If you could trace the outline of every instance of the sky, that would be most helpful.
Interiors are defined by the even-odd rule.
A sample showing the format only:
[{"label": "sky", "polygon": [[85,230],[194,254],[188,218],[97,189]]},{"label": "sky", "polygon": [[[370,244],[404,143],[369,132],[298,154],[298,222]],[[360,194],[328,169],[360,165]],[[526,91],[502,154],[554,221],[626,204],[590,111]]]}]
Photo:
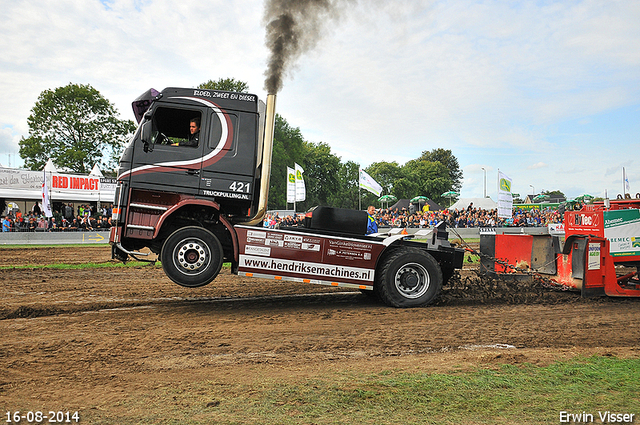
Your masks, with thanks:
[{"label": "sky", "polygon": [[[570,198],[586,193],[614,198],[623,191],[622,171],[625,167],[632,195],[640,191],[640,4],[637,0],[567,1],[436,1],[386,2],[379,0],[336,0],[340,14],[322,23],[319,40],[300,56],[285,76],[275,110],[312,143],[326,142],[341,160],[358,162],[363,168],[380,161],[395,161],[400,165],[436,148],[450,149],[459,162],[463,177],[462,198],[489,196],[497,200],[498,171],[512,179],[512,192],[525,195],[558,189]],[[209,80],[231,77],[248,83],[250,92],[266,98],[264,83],[269,51],[265,43],[264,2],[255,0],[180,0],[60,0],[52,1],[0,0],[0,165],[22,167],[18,142],[30,132],[26,121],[41,91],[73,84],[90,84],[115,105],[122,119],[134,119],[130,102],[149,88],[194,87]]]}]

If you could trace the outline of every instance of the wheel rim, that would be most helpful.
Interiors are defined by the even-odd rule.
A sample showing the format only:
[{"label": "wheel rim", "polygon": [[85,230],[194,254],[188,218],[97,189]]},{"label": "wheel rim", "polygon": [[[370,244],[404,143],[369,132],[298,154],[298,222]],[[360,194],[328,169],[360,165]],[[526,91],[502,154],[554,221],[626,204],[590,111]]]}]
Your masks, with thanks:
[{"label": "wheel rim", "polygon": [[394,280],[395,286],[398,291],[403,297],[413,299],[419,298],[425,294],[428,290],[430,285],[430,277],[425,267],[417,263],[408,263],[399,268],[395,275]]},{"label": "wheel rim", "polygon": [[210,262],[211,254],[208,245],[202,240],[198,238],[188,238],[181,241],[176,246],[173,253],[173,260],[177,270],[185,274],[192,275],[197,275],[206,270]]}]

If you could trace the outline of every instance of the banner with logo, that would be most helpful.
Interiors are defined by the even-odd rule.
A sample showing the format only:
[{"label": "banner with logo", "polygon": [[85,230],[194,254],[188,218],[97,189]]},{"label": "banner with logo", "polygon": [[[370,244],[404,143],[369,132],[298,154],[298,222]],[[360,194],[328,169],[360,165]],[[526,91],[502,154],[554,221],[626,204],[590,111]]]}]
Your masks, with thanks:
[{"label": "banner with logo", "polygon": [[302,174],[305,172],[300,165],[294,162],[295,168],[295,194],[296,202],[304,201],[306,198],[306,189]]},{"label": "banner with logo", "polygon": [[296,203],[296,181],[295,170],[287,166],[287,203]]},{"label": "banner with logo", "polygon": [[501,218],[511,218],[513,213],[513,198],[511,192],[511,188],[512,180],[507,176],[503,173],[499,171],[498,174],[499,180],[498,199],[497,203],[498,217]]},{"label": "banner with logo", "polygon": [[114,202],[116,183],[114,179],[90,175],[79,175],[45,171],[43,180],[43,171],[33,171],[0,167],[0,198],[15,200],[43,200],[44,193],[43,188],[46,182],[48,196],[50,202],[59,201],[89,201]]},{"label": "banner with logo", "polygon": [[631,256],[640,255],[640,210],[636,209],[629,209],[625,210],[603,211],[605,237],[610,240],[610,254],[613,256]]},{"label": "banner with logo", "polygon": [[548,231],[550,235],[555,236],[564,236],[565,234],[565,230],[564,223],[549,223],[548,226]]},{"label": "banner with logo", "polygon": [[53,216],[50,199],[49,192],[49,186],[47,182],[47,175],[46,177],[47,172],[44,170],[43,181],[43,186],[42,184],[43,191],[42,195],[43,199],[42,204],[42,210],[47,218],[49,218]]},{"label": "banner with logo", "polygon": [[360,187],[378,196],[382,193],[383,188],[369,175],[361,168],[359,171],[359,187]]}]

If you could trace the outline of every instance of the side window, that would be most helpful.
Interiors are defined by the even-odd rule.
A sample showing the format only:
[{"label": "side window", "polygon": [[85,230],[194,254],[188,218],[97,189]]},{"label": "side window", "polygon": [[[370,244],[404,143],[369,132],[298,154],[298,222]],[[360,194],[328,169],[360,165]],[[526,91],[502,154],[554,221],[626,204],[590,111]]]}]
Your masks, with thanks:
[{"label": "side window", "polygon": [[228,138],[230,132],[232,144],[226,147],[226,150],[233,150],[236,144],[237,136],[236,132],[238,127],[238,116],[232,112],[225,112],[224,117],[224,124],[221,123],[220,117],[213,113],[213,117],[210,121],[209,135],[209,148],[215,149],[221,142],[224,146],[226,141],[225,134]]},{"label": "side window", "polygon": [[192,109],[183,109],[161,106],[156,109],[153,116],[153,143],[173,146],[198,147],[200,144],[200,128],[202,124],[202,115],[201,111]]}]

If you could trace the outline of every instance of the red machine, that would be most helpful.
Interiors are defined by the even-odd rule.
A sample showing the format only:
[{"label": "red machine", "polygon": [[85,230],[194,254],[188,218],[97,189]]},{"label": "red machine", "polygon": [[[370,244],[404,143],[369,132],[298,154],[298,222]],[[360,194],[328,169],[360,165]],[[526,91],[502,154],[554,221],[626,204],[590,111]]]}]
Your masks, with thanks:
[{"label": "red machine", "polygon": [[564,221],[565,231],[564,246],[557,236],[541,235],[507,234],[481,235],[480,249],[482,255],[481,270],[488,274],[510,275],[519,278],[538,276],[570,289],[580,291],[583,296],[594,296],[598,295],[640,297],[640,280],[638,276],[638,267],[640,263],[640,198],[634,199],[620,199],[586,205],[579,210],[566,212]]}]

